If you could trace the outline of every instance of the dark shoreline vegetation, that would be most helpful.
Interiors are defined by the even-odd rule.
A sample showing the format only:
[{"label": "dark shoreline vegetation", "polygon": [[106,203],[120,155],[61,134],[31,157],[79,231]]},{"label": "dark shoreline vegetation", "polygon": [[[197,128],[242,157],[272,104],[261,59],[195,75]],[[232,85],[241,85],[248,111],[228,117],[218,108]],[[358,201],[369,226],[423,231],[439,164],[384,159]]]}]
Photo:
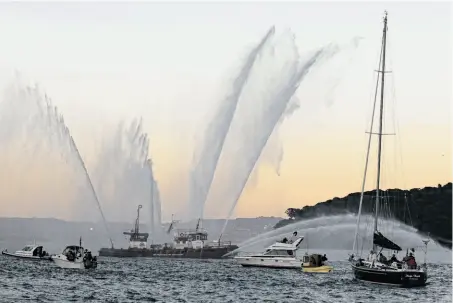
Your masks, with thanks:
[{"label": "dark shoreline vegetation", "polygon": [[[393,189],[384,190],[384,197],[389,197],[389,202],[390,216],[397,220],[415,228],[422,234],[429,234],[429,236],[443,246],[452,249],[452,182],[434,187],[414,188],[409,190]],[[274,228],[278,228],[301,220],[314,218],[322,216],[349,214],[357,214],[359,205],[360,196],[360,192],[356,192],[341,198],[336,197],[330,200],[318,203],[312,206],[305,206],[301,209],[293,208],[289,208],[285,211],[289,218],[279,221]],[[365,192],[362,207],[362,214],[370,214],[374,212],[374,199],[376,190]]]}]

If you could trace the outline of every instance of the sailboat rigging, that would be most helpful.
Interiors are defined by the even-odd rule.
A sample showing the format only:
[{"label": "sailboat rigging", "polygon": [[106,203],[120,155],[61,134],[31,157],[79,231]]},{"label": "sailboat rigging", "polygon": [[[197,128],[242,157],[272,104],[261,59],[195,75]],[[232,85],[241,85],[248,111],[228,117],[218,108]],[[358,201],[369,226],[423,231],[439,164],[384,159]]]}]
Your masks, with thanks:
[{"label": "sailboat rigging", "polygon": [[[401,247],[386,237],[379,231],[378,224],[378,219],[380,214],[381,184],[381,171],[383,125],[385,74],[389,72],[385,70],[386,64],[387,28],[387,13],[385,10],[381,53],[378,72],[380,73],[380,92],[379,115],[379,126],[378,133],[372,133],[378,88],[376,85],[375,99],[373,109],[373,113],[369,135],[368,146],[360,199],[356,231],[354,239],[353,250],[353,254],[350,259],[354,277],[358,280],[383,284],[388,284],[405,287],[425,286],[427,278],[427,272],[426,261],[421,267],[416,264],[413,254],[414,250],[401,262],[393,254],[392,259],[388,260],[380,253],[385,249],[392,251],[402,251]],[[354,254],[358,255],[357,242],[364,192],[370,149],[372,135],[378,135],[377,175],[376,186],[376,195],[374,217],[373,242],[373,248],[367,260],[361,258],[355,259]],[[427,241],[425,245],[427,248]]]}]

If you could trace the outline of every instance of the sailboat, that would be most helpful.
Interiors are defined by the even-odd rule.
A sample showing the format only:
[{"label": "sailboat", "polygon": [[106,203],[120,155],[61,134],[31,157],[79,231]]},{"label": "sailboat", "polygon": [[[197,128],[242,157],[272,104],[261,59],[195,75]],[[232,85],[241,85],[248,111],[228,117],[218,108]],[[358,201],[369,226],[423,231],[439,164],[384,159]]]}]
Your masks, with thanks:
[{"label": "sailboat", "polygon": [[[377,179],[376,186],[376,196],[374,214],[373,247],[367,260],[360,257],[357,260],[352,253],[349,260],[351,263],[353,273],[356,280],[382,284],[386,284],[403,287],[414,287],[426,285],[427,277],[426,254],[425,248],[425,262],[420,266],[417,265],[413,254],[414,250],[412,247],[412,252],[405,257],[401,263],[394,254],[388,262],[382,254],[383,250],[398,252],[402,250],[400,246],[389,239],[378,229],[379,207],[382,193],[380,189],[382,148],[383,124],[384,93],[385,75],[386,43],[388,27],[387,26],[387,12],[385,12],[384,19],[383,33],[380,62],[379,66],[380,80],[380,92],[379,129],[378,133],[372,133],[373,123],[372,119],[369,135],[368,147],[366,161],[359,206],[356,230],[353,247],[353,253],[358,254],[357,243],[361,212],[363,200],[366,176],[370,151],[371,135],[378,135]],[[424,241],[426,249],[428,241]],[[378,87],[376,85],[376,97]]]}]

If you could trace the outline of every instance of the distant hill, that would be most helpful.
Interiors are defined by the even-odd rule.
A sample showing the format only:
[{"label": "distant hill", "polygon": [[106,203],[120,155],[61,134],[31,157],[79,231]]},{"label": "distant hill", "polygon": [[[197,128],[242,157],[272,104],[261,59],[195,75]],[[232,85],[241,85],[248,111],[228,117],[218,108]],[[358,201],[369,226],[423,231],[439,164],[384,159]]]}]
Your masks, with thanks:
[{"label": "distant hill", "polygon": [[[415,227],[418,231],[429,235],[444,247],[452,248],[452,182],[442,186],[440,184],[436,187],[414,188],[409,190],[391,189],[385,191],[385,196],[389,196],[390,214],[393,218],[406,224]],[[279,221],[275,226],[275,228],[281,227],[294,222],[306,219],[329,215],[349,214],[352,213],[357,214],[359,205],[360,193],[352,193],[342,198],[336,197],[330,200],[311,206],[305,206],[300,209],[294,208],[290,208],[285,212],[289,218]],[[362,214],[369,214],[374,212],[376,190],[365,192],[362,208]]]}]

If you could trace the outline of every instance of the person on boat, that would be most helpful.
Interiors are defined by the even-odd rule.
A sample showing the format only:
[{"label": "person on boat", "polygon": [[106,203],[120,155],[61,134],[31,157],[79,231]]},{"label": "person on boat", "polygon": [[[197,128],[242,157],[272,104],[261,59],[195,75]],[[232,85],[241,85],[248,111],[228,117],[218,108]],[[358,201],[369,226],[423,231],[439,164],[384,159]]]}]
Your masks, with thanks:
[{"label": "person on boat", "polygon": [[368,257],[368,261],[372,262],[376,260],[376,255],[374,251],[372,250],[370,250],[370,253]]},{"label": "person on boat", "polygon": [[379,255],[379,262],[384,263],[382,264],[386,264],[388,261],[386,257],[381,253]]},{"label": "person on boat", "polygon": [[325,265],[324,264],[328,259],[326,256],[326,254],[324,254],[321,258],[321,266]]},{"label": "person on boat", "polygon": [[287,243],[288,241],[288,240],[285,236],[285,239],[284,237],[281,243]]},{"label": "person on boat", "polygon": [[410,270],[411,269],[415,269],[417,268],[417,264],[415,258],[412,253],[413,252],[411,252],[408,257],[406,262]]},{"label": "person on boat", "polygon": [[390,263],[396,262],[397,263],[401,262],[397,259],[397,258],[395,254],[393,254],[390,260]]},{"label": "person on boat", "polygon": [[290,240],[289,239],[289,244],[292,244],[294,242],[293,238],[297,236],[297,231],[296,231],[294,232],[293,233],[293,234]]},{"label": "person on boat", "polygon": [[311,255],[310,258],[310,266],[316,266],[316,261],[313,255]]}]

